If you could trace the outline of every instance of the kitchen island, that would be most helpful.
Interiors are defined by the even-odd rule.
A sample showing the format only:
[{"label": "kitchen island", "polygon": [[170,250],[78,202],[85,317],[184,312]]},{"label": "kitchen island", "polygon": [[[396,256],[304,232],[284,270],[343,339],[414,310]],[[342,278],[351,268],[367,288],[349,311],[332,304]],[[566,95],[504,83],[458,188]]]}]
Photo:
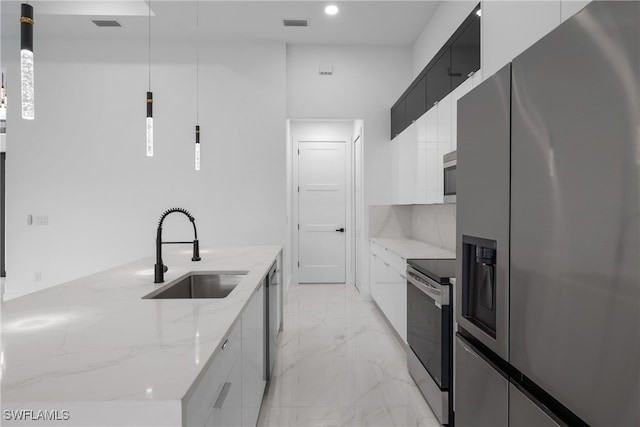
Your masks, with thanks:
[{"label": "kitchen island", "polygon": [[[279,245],[201,249],[202,262],[191,262],[191,249],[179,249],[163,254],[164,262],[168,267],[164,283],[154,284],[154,258],[147,258],[5,302],[2,306],[2,395],[3,425],[126,426],[181,426],[186,424],[188,404],[212,362],[241,318],[246,307],[281,252]],[[218,299],[145,299],[141,298],[190,272],[228,272],[248,272],[227,297]],[[19,415],[33,420],[16,421]]]}]

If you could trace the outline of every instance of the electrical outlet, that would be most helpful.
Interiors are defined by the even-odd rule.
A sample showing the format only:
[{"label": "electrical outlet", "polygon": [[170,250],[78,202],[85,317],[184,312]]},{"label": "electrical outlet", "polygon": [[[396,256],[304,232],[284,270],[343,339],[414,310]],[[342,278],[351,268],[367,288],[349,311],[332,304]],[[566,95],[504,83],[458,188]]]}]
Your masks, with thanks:
[{"label": "electrical outlet", "polygon": [[33,220],[34,225],[41,225],[45,226],[48,225],[48,216],[35,216],[34,215]]},{"label": "electrical outlet", "polygon": [[40,272],[35,272],[34,279],[37,282],[41,282],[42,280],[42,273]]}]

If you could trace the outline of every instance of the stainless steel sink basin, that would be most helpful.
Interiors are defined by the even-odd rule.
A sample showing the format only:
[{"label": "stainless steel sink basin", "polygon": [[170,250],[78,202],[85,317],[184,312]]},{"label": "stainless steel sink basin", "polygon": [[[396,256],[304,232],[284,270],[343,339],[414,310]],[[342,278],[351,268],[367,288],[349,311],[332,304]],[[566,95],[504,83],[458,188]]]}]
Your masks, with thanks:
[{"label": "stainless steel sink basin", "polygon": [[224,298],[229,295],[232,291],[249,272],[244,271],[235,271],[231,272],[203,273],[191,273],[181,278],[158,289],[143,297],[145,299],[180,299],[203,298]]}]

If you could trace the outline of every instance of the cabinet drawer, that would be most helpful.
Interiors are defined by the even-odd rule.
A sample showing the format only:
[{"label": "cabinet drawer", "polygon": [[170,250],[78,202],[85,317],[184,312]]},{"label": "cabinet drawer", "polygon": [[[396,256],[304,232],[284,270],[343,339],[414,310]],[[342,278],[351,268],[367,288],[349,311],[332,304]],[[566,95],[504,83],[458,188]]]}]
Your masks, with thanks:
[{"label": "cabinet drawer", "polygon": [[225,382],[234,368],[235,361],[241,357],[241,323],[237,322],[223,341],[214,358],[205,369],[195,388],[183,406],[185,413],[186,426],[200,427],[206,425],[207,420],[209,419],[215,403],[223,389]]},{"label": "cabinet drawer", "polygon": [[384,253],[385,249],[380,245],[374,242],[370,242],[370,250],[371,254],[377,256],[381,256],[382,253]]},{"label": "cabinet drawer", "polygon": [[399,274],[406,277],[406,259],[389,250],[384,248],[382,252],[378,255],[384,263],[394,270]]}]

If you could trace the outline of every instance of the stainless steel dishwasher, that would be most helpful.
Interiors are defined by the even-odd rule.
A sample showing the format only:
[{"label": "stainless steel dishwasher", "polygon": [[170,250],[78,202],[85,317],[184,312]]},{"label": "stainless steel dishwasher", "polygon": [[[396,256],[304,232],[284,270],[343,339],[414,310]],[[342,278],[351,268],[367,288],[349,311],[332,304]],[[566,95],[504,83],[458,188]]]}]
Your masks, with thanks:
[{"label": "stainless steel dishwasher", "polygon": [[278,332],[280,328],[277,320],[278,298],[278,292],[280,292],[280,284],[277,267],[277,262],[274,262],[266,278],[265,291],[265,319],[264,323],[265,327],[265,380],[270,381],[271,379],[276,357]]}]

